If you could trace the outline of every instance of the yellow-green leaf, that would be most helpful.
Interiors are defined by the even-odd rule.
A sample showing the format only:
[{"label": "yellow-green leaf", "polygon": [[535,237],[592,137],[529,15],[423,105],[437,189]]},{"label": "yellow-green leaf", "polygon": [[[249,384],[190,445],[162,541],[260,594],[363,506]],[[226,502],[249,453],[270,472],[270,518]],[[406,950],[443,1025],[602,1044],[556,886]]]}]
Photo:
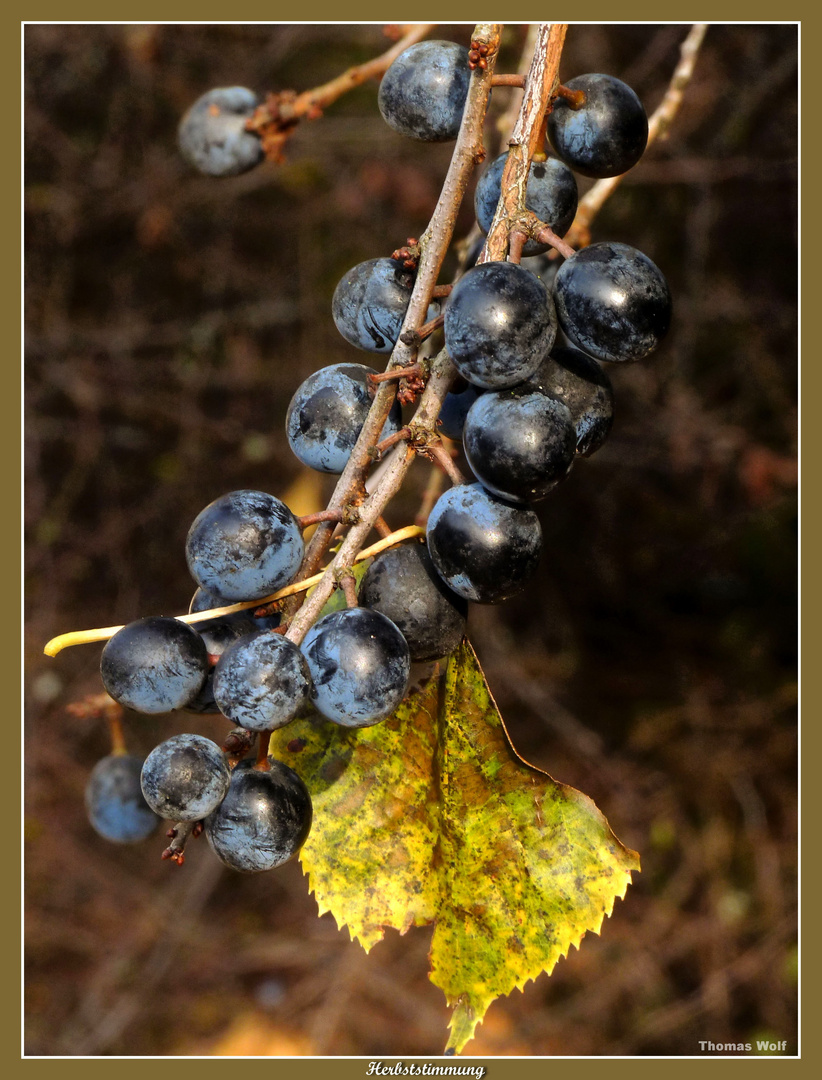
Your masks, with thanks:
[{"label": "yellow-green leaf", "polygon": [[638,855],[620,843],[591,799],[526,763],[513,749],[472,647],[466,641],[449,660],[445,672],[411,694],[391,718],[370,728],[348,730],[316,718],[295,722],[272,736],[271,753],[295,767],[308,786],[314,803],[314,824],[300,857],[321,912],[329,910],[368,951],[390,926],[404,933],[413,925],[434,924],[430,977],[454,1007],[448,1049],[462,1050],[493,1000],[545,972],[589,931],[597,932],[639,867]]}]

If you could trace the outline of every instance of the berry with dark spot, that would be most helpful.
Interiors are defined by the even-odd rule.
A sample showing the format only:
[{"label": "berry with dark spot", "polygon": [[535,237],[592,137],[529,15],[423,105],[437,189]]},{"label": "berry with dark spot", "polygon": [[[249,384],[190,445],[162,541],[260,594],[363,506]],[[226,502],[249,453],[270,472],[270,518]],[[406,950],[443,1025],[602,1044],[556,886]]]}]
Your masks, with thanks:
[{"label": "berry with dark spot", "polygon": [[147,803],[160,817],[172,821],[199,821],[212,812],[224,798],[229,787],[230,773],[223,751],[211,740],[196,734],[181,734],[172,737],[157,746],[147,757],[142,767],[141,780],[142,792]]},{"label": "berry with dark spot", "polygon": [[[365,365],[344,363],[325,367],[308,377],[297,390],[289,404],[286,422],[286,432],[292,452],[305,465],[320,472],[341,473],[345,467],[370,409],[372,399],[367,380],[368,374],[377,374],[375,369]],[[379,438],[385,438],[399,431],[402,424],[401,408],[395,401]]]},{"label": "berry with dark spot", "polygon": [[[338,330],[347,341],[358,348],[375,353],[390,353],[396,344],[410,299],[415,280],[415,271],[407,268],[399,261],[392,258],[377,258],[360,263],[346,272],[337,285],[332,300],[332,316]],[[428,312],[432,319],[439,311],[432,306]]]}]

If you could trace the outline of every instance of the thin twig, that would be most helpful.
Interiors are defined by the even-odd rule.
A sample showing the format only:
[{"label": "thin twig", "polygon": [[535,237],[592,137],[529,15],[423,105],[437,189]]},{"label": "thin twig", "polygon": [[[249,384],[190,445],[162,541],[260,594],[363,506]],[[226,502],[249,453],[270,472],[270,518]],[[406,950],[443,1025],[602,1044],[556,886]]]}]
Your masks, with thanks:
[{"label": "thin twig", "polygon": [[535,239],[540,243],[548,244],[561,254],[566,258],[570,258],[575,254],[575,250],[564,238],[560,238],[549,226],[544,225],[535,232]]},{"label": "thin twig", "polygon": [[355,579],[352,573],[348,572],[343,575],[340,580],[340,584],[345,596],[347,607],[351,609],[359,606]]},{"label": "thin twig", "polygon": [[525,85],[525,79],[524,75],[517,73],[512,74],[502,74],[494,75],[492,82],[492,87],[510,87],[523,89]]},{"label": "thin twig", "polygon": [[377,443],[376,443],[373,449],[379,459],[384,452],[389,449],[398,442],[409,438],[411,432],[409,426],[404,426],[394,433]]},{"label": "thin twig", "polygon": [[[496,129],[501,138],[498,153],[502,152],[507,146],[509,140],[518,118],[522,101],[522,93],[516,90],[509,95],[510,101],[507,109],[497,120]],[[534,52],[537,46],[539,24],[529,24],[526,31],[519,66],[518,73],[523,79],[523,88],[525,84],[525,79],[530,69]]]},{"label": "thin twig", "polygon": [[371,79],[382,75],[398,56],[411,46],[425,37],[435,28],[436,24],[415,24],[410,26],[402,38],[386,52],[375,58],[360,65],[354,66],[323,85],[302,93],[296,99],[293,105],[294,114],[298,116],[304,115],[317,108],[325,108],[351,89]]},{"label": "thin twig", "polygon": [[524,246],[528,238],[527,233],[518,228],[514,228],[511,233],[509,239],[509,249],[508,260],[513,263],[520,263]]},{"label": "thin twig", "polygon": [[381,538],[384,538],[391,535],[392,531],[390,526],[382,516],[379,516],[374,523],[374,528]]},{"label": "thin twig", "polygon": [[261,771],[269,771],[268,752],[272,731],[261,731],[258,736],[258,741],[257,754],[254,768]]},{"label": "thin twig", "polygon": [[397,381],[409,375],[425,375],[425,370],[421,364],[417,363],[401,368],[393,368],[380,373],[367,374],[367,381],[372,385],[378,385],[379,383],[393,380]]},{"label": "thin twig", "polygon": [[372,78],[381,77],[393,61],[405,50],[422,39],[434,28],[435,24],[411,24],[402,38],[383,54],[365,63],[350,68],[323,85],[298,94],[288,90],[268,94],[264,102],[246,124],[247,128],[260,136],[266,156],[276,162],[282,159],[284,145],[302,119],[314,120],[322,116],[322,111],[344,94]]},{"label": "thin twig", "polygon": [[415,455],[414,449],[406,444],[395,448],[387,462],[388,467],[375,491],[365,500],[360,509],[360,522],[352,527],[342,542],[331,564],[295,615],[286,634],[287,638],[298,644],[316,620],[334,588],[339,571],[350,566],[363,556],[360,546],[387,503],[400,488],[409,464]]},{"label": "thin twig", "polygon": [[465,479],[455,463],[449,451],[440,443],[433,443],[426,447],[425,452],[428,455],[438,464],[451,480],[454,485],[461,485],[466,483]]},{"label": "thin twig", "polygon": [[313,525],[323,522],[339,522],[343,520],[343,515],[340,510],[326,510],[320,511],[297,518],[297,522],[301,532]]},{"label": "thin twig", "polygon": [[561,84],[556,87],[555,96],[564,100],[572,110],[577,111],[585,104],[586,98],[585,92],[581,90],[573,90]]},{"label": "thin twig", "polygon": [[436,330],[443,326],[444,322],[444,314],[440,314],[422,326],[417,333],[420,340],[424,339],[432,334]]}]

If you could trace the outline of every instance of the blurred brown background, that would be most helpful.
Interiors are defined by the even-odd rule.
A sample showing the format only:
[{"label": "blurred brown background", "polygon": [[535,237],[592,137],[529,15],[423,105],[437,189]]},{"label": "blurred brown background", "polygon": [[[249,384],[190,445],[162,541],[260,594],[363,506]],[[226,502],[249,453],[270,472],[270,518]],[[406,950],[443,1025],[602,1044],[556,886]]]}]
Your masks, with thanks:
[{"label": "blurred brown background", "polygon": [[[26,821],[26,1052],[30,1054],[436,1054],[444,1047],[447,1013],[441,992],[426,980],[429,930],[393,933],[367,957],[327,915],[319,919],[298,865],[249,879],[223,870],[204,842],[194,845],[183,869],[160,861],[161,838],[130,849],[107,845],[86,824],[82,794],[91,767],[108,749],[101,722],[69,717],[65,705],[100,690],[97,645],[44,658],[42,644],[59,631],[185,611],[192,591],[182,550],[190,521],[207,502],[229,489],[254,486],[281,496],[302,477],[283,436],[284,415],[293,390],[312,370],[347,359],[371,362],[339,338],[329,314],[332,289],[349,265],[390,251],[425,228],[450,156],[450,147],[410,143],[386,128],[376,108],[376,83],[360,87],[295,134],[283,165],[218,182],[190,173],[175,151],[176,124],[192,100],[215,85],[304,90],[387,48],[381,26],[27,26],[26,31]],[[539,506],[547,547],[535,586],[500,608],[474,608],[468,627],[515,743],[524,757],[593,796],[622,840],[642,853],[643,871],[604,927],[546,977],[492,1006],[469,1054],[687,1055],[699,1053],[698,1041],[785,1040],[796,1053],[796,441],[797,30],[790,25],[711,26],[671,138],[651,149],[596,220],[592,237],[635,244],[665,270],[675,299],[675,326],[656,357],[612,373],[618,413],[609,442]],[[632,84],[651,112],[663,94],[687,26],[580,26],[569,29],[561,73],[609,72]],[[142,754],[173,732],[193,729],[220,739],[225,723],[183,716],[129,721],[129,746]],[[388,516],[396,528],[413,520],[427,473],[420,463]],[[509,27],[498,71],[515,70],[525,28]],[[438,35],[466,42],[470,27],[451,26]],[[308,496],[323,505],[331,484],[324,478]],[[473,224],[469,198],[459,219],[458,236]],[[493,115],[505,108],[510,90],[494,92]]]}]

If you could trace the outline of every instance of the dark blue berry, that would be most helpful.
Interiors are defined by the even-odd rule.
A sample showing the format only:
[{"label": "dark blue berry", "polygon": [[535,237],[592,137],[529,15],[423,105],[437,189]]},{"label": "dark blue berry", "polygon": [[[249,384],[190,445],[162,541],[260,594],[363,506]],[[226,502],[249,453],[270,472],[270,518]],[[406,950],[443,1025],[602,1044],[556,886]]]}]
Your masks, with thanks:
[{"label": "dark blue berry", "polygon": [[189,626],[173,618],[147,617],[126,625],[107,642],[101,657],[101,676],[105,689],[120,704],[142,713],[159,714],[185,707],[198,693],[205,682],[208,671],[207,650],[199,634]]},{"label": "dark blue berry", "polygon": [[639,161],[646,147],[648,135],[648,122],[644,107],[634,91],[619,79],[603,74],[587,74],[576,77],[566,84],[567,88],[585,93],[585,103],[575,110],[565,98],[557,97],[547,120],[548,137],[557,155],[574,170],[586,176],[597,178],[611,177],[624,173]]},{"label": "dark blue berry", "polygon": [[[320,472],[341,473],[347,463],[368,414],[372,400],[367,380],[368,374],[377,374],[376,370],[366,365],[345,363],[325,367],[308,377],[298,388],[289,405],[286,422],[286,431],[290,447],[297,458],[307,466]],[[397,432],[402,424],[400,405],[395,401],[382,431],[381,439]]]},{"label": "dark blue berry", "polygon": [[465,419],[469,410],[475,402],[485,391],[478,387],[469,384],[458,390],[452,390],[446,396],[441,407],[437,421],[438,428],[442,435],[455,441],[461,442]]},{"label": "dark blue berry", "polygon": [[468,600],[479,603],[497,603],[519,592],[535,571],[542,551],[542,533],[538,517],[530,507],[510,503],[495,496],[479,484],[454,486],[439,498],[429,517],[427,529],[428,549],[437,572],[451,589]]},{"label": "dark blue berry", "polygon": [[264,731],[276,729],[291,721],[308,702],[310,687],[308,668],[299,647],[279,634],[266,633],[237,641],[224,651],[215,669],[213,689],[215,699],[222,713],[237,725],[249,730]]},{"label": "dark blue berry", "polygon": [[142,767],[141,780],[142,792],[147,803],[160,817],[172,821],[200,821],[212,812],[224,798],[230,782],[230,772],[223,752],[213,741],[196,734],[178,734],[158,745],[147,757]]},{"label": "dark blue berry", "polygon": [[603,444],[611,429],[613,418],[613,392],[610,380],[598,362],[573,347],[555,346],[550,356],[521,388],[539,391],[557,399],[568,407],[576,431],[576,454],[590,456]]},{"label": "dark blue berry", "polygon": [[196,517],[189,531],[186,544],[186,557],[190,573],[201,588],[224,597],[228,603],[261,599],[290,582],[300,566],[304,551],[302,534],[294,516],[285,504],[267,493],[240,489],[222,496],[211,503]]},{"label": "dark blue berry", "polygon": [[664,276],[654,263],[637,249],[621,243],[602,242],[582,249],[563,263],[555,279],[554,292],[557,315],[565,335],[582,351],[601,361],[634,361],[644,358],[655,349],[668,331],[672,314],[671,296]]},{"label": "dark blue berry", "polygon": [[[201,636],[210,657],[220,656],[229,645],[242,638],[259,632],[266,628],[260,620],[254,620],[250,610],[244,610],[215,618],[207,619],[191,625]],[[213,689],[214,669],[210,668],[206,680],[197,696],[185,706],[184,711],[197,714],[218,714],[220,710],[214,698]],[[190,604],[189,613],[227,606],[230,602],[198,587]]]},{"label": "dark blue berry", "polygon": [[[347,341],[360,349],[377,353],[390,353],[397,341],[411,296],[416,275],[400,262],[390,258],[377,258],[360,263],[346,272],[337,285],[332,300],[332,316],[338,330]],[[426,320],[433,319],[438,313],[438,305],[430,305]]]},{"label": "dark blue berry", "polygon": [[298,774],[283,763],[269,758],[267,770],[256,768],[250,760],[241,761],[234,769],[228,793],[220,805],[205,821],[205,833],[212,848],[223,863],[240,872],[261,872],[283,865],[298,853],[310,831],[312,819],[312,805],[308,790]]},{"label": "dark blue berry", "polygon": [[401,632],[385,615],[365,608],[353,608],[330,613],[318,620],[307,633],[301,649],[307,659],[312,683],[312,701],[318,711],[328,719],[346,727],[364,727],[377,723],[392,714],[405,696],[410,672],[410,656],[408,646]]},{"label": "dark blue berry", "polygon": [[379,109],[386,122],[400,134],[424,141],[445,141],[457,139],[469,86],[468,50],[464,47],[447,41],[432,40],[414,44],[404,51],[388,68],[381,82],[378,98]]},{"label": "dark blue berry", "polygon": [[251,91],[242,87],[215,88],[198,99],[185,114],[180,123],[178,133],[178,145],[186,161],[199,171],[213,177],[233,176],[250,170],[263,160],[264,153],[260,137],[246,129],[245,123],[253,114],[259,103],[258,97]]},{"label": "dark blue berry", "polygon": [[398,546],[377,556],[364,575],[359,592],[360,603],[366,607],[382,613],[396,625],[406,640],[412,661],[429,661],[451,654],[459,645],[465,632],[468,603],[447,587],[437,573],[424,544],[416,543]]},{"label": "dark blue berry", "polygon": [[488,262],[472,268],[457,282],[449,296],[445,312],[444,331],[447,351],[461,375],[473,384],[486,389],[503,389],[521,382],[534,373],[553,345],[556,333],[556,318],[552,299],[544,284],[528,270],[509,262]]},{"label": "dark blue berry", "polygon": [[570,411],[562,402],[542,392],[516,389],[484,394],[471,408],[465,422],[463,444],[467,460],[474,474],[485,488],[501,498],[519,502],[529,502],[541,499],[566,476],[573,462],[576,445],[576,435]]}]

